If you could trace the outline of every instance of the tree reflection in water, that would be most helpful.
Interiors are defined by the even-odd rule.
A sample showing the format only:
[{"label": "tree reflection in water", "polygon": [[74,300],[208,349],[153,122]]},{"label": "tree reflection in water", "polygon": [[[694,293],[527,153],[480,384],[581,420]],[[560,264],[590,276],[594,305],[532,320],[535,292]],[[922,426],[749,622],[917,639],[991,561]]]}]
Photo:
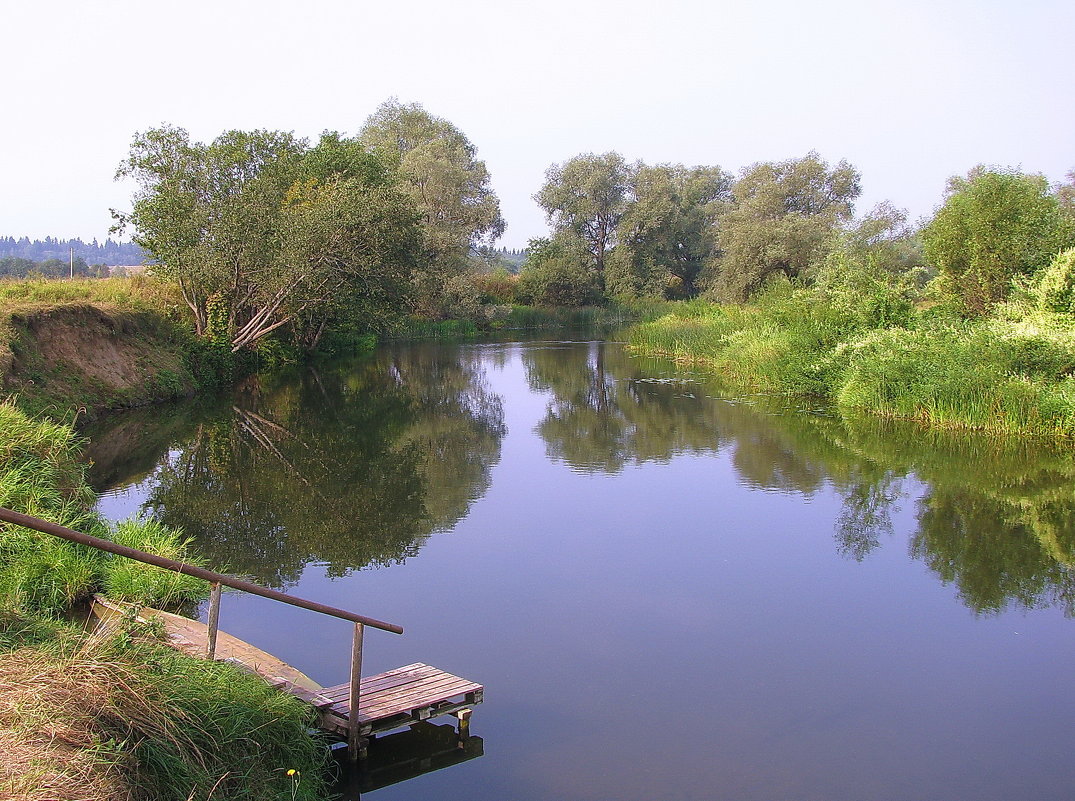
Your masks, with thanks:
[{"label": "tree reflection in water", "polygon": [[[918,500],[908,549],[977,612],[991,615],[1010,607],[1058,606],[1075,615],[1075,453],[1070,447],[921,429],[916,425],[867,417],[846,419],[769,397],[731,396],[715,381],[662,362],[633,358],[614,343],[534,343],[509,350],[422,344],[386,349],[365,360],[246,383],[226,406],[188,411],[186,419],[158,412],[159,454],[172,446],[172,457],[163,460],[147,506],[167,523],[182,526],[214,563],[276,585],[295,580],[308,561],[324,562],[330,574],[406,560],[432,532],[450,529],[488,487],[505,432],[502,399],[491,390],[484,371],[520,354],[530,389],[547,397],[547,409],[535,428],[550,458],[578,472],[616,474],[635,464],[669,462],[679,455],[725,453],[741,484],[761,490],[810,497],[822,491],[838,493],[843,506],[834,523],[835,548],[846,558],[862,561],[894,536],[893,516],[912,491]],[[128,418],[118,418],[110,434],[90,434],[98,488],[153,469],[152,448],[111,447],[137,440]],[[130,451],[131,462],[121,466],[119,453]]]},{"label": "tree reflection in water", "polygon": [[399,562],[414,554],[430,533],[451,528],[488,487],[491,468],[498,460],[504,430],[502,400],[490,391],[479,362],[451,349],[413,347],[383,350],[377,356],[339,369],[315,368],[273,379],[253,377],[240,387],[228,407],[203,411],[159,468],[145,507],[165,523],[182,527],[214,564],[276,586],[294,582],[308,562],[323,562],[332,576],[367,566]]},{"label": "tree reflection in water", "polygon": [[1067,615],[1075,615],[1075,453],[1068,447],[963,433],[928,431],[913,423],[866,418],[844,419],[765,397],[731,397],[718,381],[674,369],[670,364],[632,358],[617,345],[590,343],[585,347],[539,348],[523,352],[531,388],[552,395],[537,431],[545,442],[548,456],[582,472],[620,473],[626,465],[669,460],[678,454],[731,449],[731,461],[742,483],[769,491],[792,492],[808,497],[829,485],[844,501],[833,532],[838,553],[861,562],[894,533],[892,516],[906,495],[907,480],[912,477],[927,486],[918,504],[917,527],[910,541],[910,554],[930,567],[944,583],[954,583],[962,600],[977,613],[997,613],[1009,607],[1061,606]]}]

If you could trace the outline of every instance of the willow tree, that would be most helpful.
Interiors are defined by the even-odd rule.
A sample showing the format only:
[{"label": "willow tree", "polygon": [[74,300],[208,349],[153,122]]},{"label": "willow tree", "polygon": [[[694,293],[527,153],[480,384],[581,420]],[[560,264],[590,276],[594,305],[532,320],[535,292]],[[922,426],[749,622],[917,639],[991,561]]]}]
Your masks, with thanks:
[{"label": "willow tree", "polygon": [[595,271],[599,283],[603,289],[607,255],[616,243],[616,230],[630,200],[632,169],[618,152],[611,152],[600,155],[582,154],[560,164],[554,164],[548,168],[544,185],[534,198],[543,209],[556,235],[568,235],[583,243],[590,259],[589,267]]},{"label": "willow tree", "polygon": [[943,274],[949,287],[969,314],[983,314],[1009,294],[1014,277],[1034,274],[1046,266],[1061,248],[1072,243],[1072,231],[1062,215],[1060,202],[1044,176],[1024,174],[1016,170],[988,168],[979,166],[965,176],[950,179],[945,202],[922,232],[926,260]]},{"label": "willow tree", "polygon": [[489,171],[470,140],[453,123],[429,113],[419,104],[402,104],[392,99],[382,104],[367,121],[359,135],[359,140],[398,165],[400,188],[413,202],[420,216],[423,254],[415,279],[419,311],[434,315],[444,312],[451,301],[443,295],[467,271],[471,253],[501,237],[506,225],[501,215],[499,201],[491,186]]},{"label": "willow tree", "polygon": [[718,167],[685,167],[681,165],[638,166],[632,177],[632,197],[618,224],[615,257],[609,267],[608,286],[611,293],[633,295],[666,295],[670,297],[693,297],[699,293],[698,278],[702,271],[718,252],[717,237],[718,221],[725,212],[731,199],[732,177]]},{"label": "willow tree", "polygon": [[792,279],[805,276],[824,259],[829,241],[841,225],[852,219],[854,201],[860,193],[860,174],[844,160],[831,167],[814,152],[800,159],[756,164],[746,169],[731,191],[734,197],[732,208],[721,220],[719,244],[722,253],[712,285],[713,293],[724,300],[744,300],[774,274],[782,274]]},{"label": "willow tree", "polygon": [[[134,227],[134,240],[160,262],[154,272],[178,284],[194,318],[197,333],[241,350],[284,326],[307,322],[313,310],[325,315],[347,297],[362,293],[373,302],[399,303],[398,284],[413,268],[419,235],[413,206],[393,186],[391,169],[380,169],[365,149],[329,133],[315,148],[287,133],[268,131],[228,131],[209,144],[192,142],[184,129],[165,127],[138,134],[118,174],[133,177],[139,185],[132,211],[119,220]],[[306,344],[315,344],[321,332],[313,332]]]}]

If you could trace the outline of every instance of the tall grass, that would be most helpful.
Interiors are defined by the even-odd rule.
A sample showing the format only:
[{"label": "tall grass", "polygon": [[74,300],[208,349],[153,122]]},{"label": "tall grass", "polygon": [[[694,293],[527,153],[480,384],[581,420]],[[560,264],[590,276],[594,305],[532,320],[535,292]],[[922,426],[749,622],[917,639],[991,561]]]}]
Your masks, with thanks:
[{"label": "tall grass", "polygon": [[906,318],[906,326],[871,327],[868,319],[818,291],[776,287],[749,306],[686,305],[659,319],[630,330],[628,345],[638,352],[698,363],[712,368],[730,385],[779,394],[821,396],[845,408],[923,421],[932,425],[1068,438],[1075,437],[1075,317],[1011,306],[988,320],[969,322],[926,315]]},{"label": "tall grass", "polygon": [[[0,505],[99,537],[118,540],[131,547],[187,562],[194,559],[180,533],[149,520],[125,521],[113,531],[94,510],[95,497],[85,481],[78,440],[70,427],[46,420],[30,418],[9,401],[0,402]],[[185,577],[178,579],[149,567],[17,526],[0,523],[0,601],[6,607],[57,615],[98,589],[108,588],[114,598],[164,606],[203,596],[207,593],[203,583]]]},{"label": "tall grass", "polygon": [[56,280],[52,279],[0,279],[0,312],[60,304],[87,303],[108,304],[136,311],[154,311],[173,317],[186,312],[176,285],[145,275],[129,278]]},{"label": "tall grass", "polygon": [[[325,748],[306,733],[312,714],[307,706],[225,663],[187,659],[136,629],[112,637],[87,639],[64,625],[45,626],[9,616],[0,619],[0,796],[41,801],[58,798],[191,800],[195,799],[320,799]],[[290,768],[303,776],[297,784],[286,774]]]},{"label": "tall grass", "polygon": [[960,427],[1002,432],[1028,432],[1052,436],[1075,437],[1075,338],[1062,329],[1050,332],[996,322],[910,331],[897,329],[873,332],[846,345],[838,356],[847,362],[834,398],[841,406],[864,409],[884,415],[918,419],[943,427]]}]

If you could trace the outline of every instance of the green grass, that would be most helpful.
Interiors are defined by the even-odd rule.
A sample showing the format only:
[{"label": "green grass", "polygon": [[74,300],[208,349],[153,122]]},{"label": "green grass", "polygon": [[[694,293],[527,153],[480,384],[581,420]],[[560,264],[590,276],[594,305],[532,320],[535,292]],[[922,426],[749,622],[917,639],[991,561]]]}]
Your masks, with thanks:
[{"label": "green grass", "polygon": [[143,275],[130,278],[55,280],[51,279],[0,279],[0,313],[52,305],[64,305],[74,303],[107,304],[134,311],[155,311],[166,316],[177,317],[186,311],[176,285]]},{"label": "green grass", "polygon": [[[113,530],[94,510],[95,496],[85,483],[78,438],[70,427],[44,419],[31,418],[9,401],[0,404],[0,505],[90,534],[163,556],[188,561],[193,560],[180,533],[146,519],[122,522]],[[172,605],[207,595],[204,582],[178,577],[54,537],[9,524],[0,524],[0,599],[5,607],[60,616],[74,603],[105,587],[117,599],[157,605]]]},{"label": "green grass", "polygon": [[657,320],[634,327],[628,334],[628,345],[638,353],[665,356],[710,367],[730,386],[792,396],[811,395],[826,398],[844,409],[918,420],[934,426],[1068,438],[1075,438],[1075,317],[1008,306],[989,319],[970,322],[926,315],[908,319],[908,327],[870,328],[868,320],[817,292],[783,286],[775,288],[747,306],[688,303]]},{"label": "green grass", "polygon": [[[7,615],[0,617],[0,682],[6,689],[0,700],[0,742],[8,774],[17,777],[0,794],[22,798],[132,798],[178,801],[194,799],[323,799],[326,748],[306,732],[313,721],[310,707],[225,663],[190,659],[161,644],[150,631],[136,625],[109,637],[87,637],[69,625]],[[295,769],[301,777],[297,784],[286,771]]]},{"label": "green grass", "polygon": [[[136,798],[184,801],[191,799],[281,799],[322,797],[326,747],[308,734],[311,712],[305,705],[224,663],[193,660],[153,640],[148,631],[132,630],[110,639],[86,637],[62,621],[74,603],[103,588],[113,598],[159,606],[205,597],[206,583],[12,525],[0,524],[0,687],[0,755],[11,781],[0,780],[0,795],[40,801],[54,797]],[[78,439],[70,427],[28,416],[9,401],[0,403],[0,504],[158,555],[197,564],[180,532],[150,520],[128,520],[112,528],[93,511],[94,496],[85,483]],[[298,784],[286,771],[299,771]]]}]

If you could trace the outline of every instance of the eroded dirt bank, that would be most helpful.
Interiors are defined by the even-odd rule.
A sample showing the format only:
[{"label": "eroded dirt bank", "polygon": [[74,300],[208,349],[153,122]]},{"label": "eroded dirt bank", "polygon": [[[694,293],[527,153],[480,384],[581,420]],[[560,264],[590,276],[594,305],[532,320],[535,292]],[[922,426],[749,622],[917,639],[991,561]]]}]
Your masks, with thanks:
[{"label": "eroded dirt bank", "polygon": [[14,310],[3,323],[7,333],[6,353],[0,353],[0,375],[3,393],[17,395],[21,406],[59,416],[59,410],[74,409],[91,417],[108,409],[140,405],[193,392],[194,383],[185,359],[185,337],[174,324],[150,312],[135,311],[99,304],[67,304]]}]

